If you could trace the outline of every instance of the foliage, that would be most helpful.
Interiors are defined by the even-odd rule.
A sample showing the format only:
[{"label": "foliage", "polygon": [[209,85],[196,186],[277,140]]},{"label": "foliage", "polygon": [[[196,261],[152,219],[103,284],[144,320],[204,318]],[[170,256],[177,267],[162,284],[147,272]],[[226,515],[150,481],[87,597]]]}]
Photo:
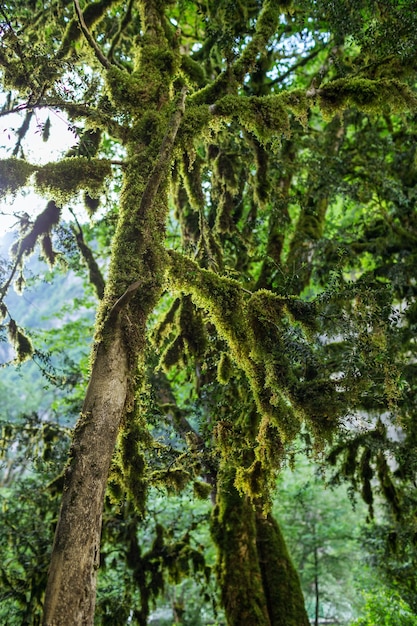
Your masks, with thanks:
[{"label": "foliage", "polygon": [[[51,576],[44,609],[66,613],[79,605],[77,598],[56,601],[54,593],[86,594],[86,623],[92,622],[93,598],[85,590],[96,577],[101,506],[105,500],[102,554],[105,563],[113,549],[119,558],[103,569],[107,591],[119,577],[122,601],[106,592],[99,599],[97,615],[112,621],[115,613],[145,624],[154,601],[166,591],[167,580],[207,573],[204,551],[193,545],[188,521],[184,533],[170,535],[168,520],[159,514],[150,522],[153,488],[178,497],[187,489],[216,501],[210,527],[217,554],[216,574],[229,625],[255,619],[263,626],[307,623],[298,581],[271,509],[277,478],[301,432],[311,452],[325,457],[335,484],[346,480],[362,496],[373,518],[380,495],[388,502],[400,535],[413,526],[407,500],[416,472],[415,427],[416,218],[415,91],[417,13],[414,0],[378,2],[373,0],[204,2],[157,0],[40,3],[15,1],[1,5],[0,68],[5,98],[1,117],[19,115],[15,147],[0,161],[0,192],[10,196],[29,183],[45,196],[46,207],[35,215],[18,214],[19,235],[1,269],[0,308],[3,335],[13,343],[18,363],[32,359],[59,388],[54,408],[69,420],[82,408],[70,449],[55,545],[65,546],[62,560],[53,549],[51,573],[65,561],[65,572]],[[51,267],[66,265],[91,284],[79,301],[66,292],[59,329],[48,334],[45,350],[39,347],[45,333],[35,332],[7,294],[12,285],[25,294],[28,260],[36,250]],[[39,108],[49,112],[40,132],[47,143],[54,134],[53,115],[65,116],[76,144],[50,164],[26,158],[26,146]],[[311,516],[310,485],[293,495],[312,534],[320,532],[323,555],[325,541],[319,518]],[[89,314],[82,324],[76,307],[94,307],[99,299],[94,332]],[[87,372],[85,346],[92,344],[89,385],[80,408]],[[51,411],[38,426],[38,436],[55,427]],[[276,580],[271,562],[285,563],[286,579]],[[288,618],[277,609],[290,594]],[[264,552],[264,537],[272,539],[269,553]],[[19,441],[15,431],[4,439]],[[81,202],[91,222],[86,226]],[[311,563],[301,563],[306,576]],[[410,555],[400,551],[401,564]],[[317,590],[317,562],[313,574]]]},{"label": "foliage", "polygon": [[383,591],[379,593],[369,594],[366,597],[365,611],[364,616],[353,622],[351,626],[370,626],[377,623],[386,626],[414,626],[417,622],[417,618],[414,612],[411,611],[409,606],[403,601],[399,595],[394,592],[389,592]]},{"label": "foliage", "polygon": [[293,469],[287,468],[281,473],[279,480],[278,495],[274,504],[274,511],[279,521],[300,576],[307,609],[311,623],[316,619],[327,619],[350,624],[352,617],[361,614],[363,602],[359,596],[356,579],[360,578],[361,584],[371,587],[376,581],[371,575],[367,577],[363,567],[367,554],[372,554],[372,550],[364,548],[360,541],[361,519],[365,516],[360,501],[355,504],[350,501],[344,487],[331,488],[325,484],[324,477],[320,475],[320,465],[305,461],[298,452]]}]

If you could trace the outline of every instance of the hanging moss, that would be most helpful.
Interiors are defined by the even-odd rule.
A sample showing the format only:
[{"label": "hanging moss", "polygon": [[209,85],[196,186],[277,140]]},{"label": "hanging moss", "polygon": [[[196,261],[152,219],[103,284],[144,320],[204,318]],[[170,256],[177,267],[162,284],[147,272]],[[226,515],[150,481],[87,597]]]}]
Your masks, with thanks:
[{"label": "hanging moss", "polygon": [[166,470],[158,470],[151,473],[149,479],[152,484],[161,486],[175,493],[183,491],[190,481],[190,473],[183,468],[179,467],[177,468],[173,468]]},{"label": "hanging moss", "polygon": [[193,493],[196,498],[201,499],[207,499],[210,495],[213,489],[211,485],[207,483],[199,481],[197,481],[193,483]]},{"label": "hanging moss", "polygon": [[268,493],[268,489],[269,485],[267,479],[268,474],[265,473],[265,469],[263,465],[259,460],[255,460],[248,468],[239,467],[236,471],[235,484],[236,489],[247,496],[253,501],[264,496]]},{"label": "hanging moss", "polygon": [[[46,236],[50,234],[52,230],[59,222],[61,214],[61,208],[57,206],[54,201],[49,201],[43,212],[38,215],[29,231],[25,229],[25,235],[17,242],[12,246],[11,251],[16,257],[21,257],[30,255],[38,242],[44,242]],[[49,248],[45,251],[47,260],[51,261],[55,259],[55,253]],[[47,242],[46,246],[49,246],[49,242]]]},{"label": "hanging moss", "polygon": [[187,352],[191,355],[196,356],[200,356],[205,353],[207,345],[207,336],[206,329],[201,316],[201,312],[196,309],[190,296],[184,296],[182,299],[179,311],[179,327],[181,335],[184,341]]},{"label": "hanging moss", "polygon": [[28,180],[31,175],[36,170],[35,166],[22,159],[12,158],[8,159],[0,159],[0,196],[9,193],[14,193],[19,189],[27,184]]},{"label": "hanging moss", "polygon": [[12,318],[7,325],[8,334],[11,342],[16,352],[16,362],[21,363],[31,358],[34,352],[32,344],[30,340],[21,330]]},{"label": "hanging moss", "polygon": [[177,327],[176,319],[177,317],[177,312],[180,306],[181,302],[181,298],[175,298],[171,305],[167,311],[156,325],[152,335],[151,339],[156,346],[161,346],[163,342]]},{"label": "hanging moss", "polygon": [[254,96],[248,97],[228,95],[217,101],[213,109],[215,115],[224,116],[237,119],[243,128],[255,135],[262,144],[269,143],[272,139],[284,134],[288,134],[290,130],[289,117],[282,98],[278,95],[260,97]]},{"label": "hanging moss", "polygon": [[105,179],[111,175],[111,167],[110,162],[102,159],[90,159],[82,157],[76,157],[72,158],[65,158],[58,162],[47,164],[38,169],[35,175],[35,184],[38,190],[42,193],[51,195],[58,201],[63,202],[67,201],[80,190],[87,190],[92,197],[96,197],[101,192],[103,185]]},{"label": "hanging moss", "polygon": [[223,384],[227,384],[233,374],[234,365],[232,360],[229,354],[225,352],[222,352],[220,358],[217,369],[217,379],[219,383]]}]

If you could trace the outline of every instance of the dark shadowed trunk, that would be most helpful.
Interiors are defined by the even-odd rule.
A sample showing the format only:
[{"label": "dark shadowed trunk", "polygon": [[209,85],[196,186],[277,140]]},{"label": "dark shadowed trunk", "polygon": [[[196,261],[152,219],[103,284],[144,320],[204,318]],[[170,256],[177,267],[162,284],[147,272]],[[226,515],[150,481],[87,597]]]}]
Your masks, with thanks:
[{"label": "dark shadowed trunk", "polygon": [[309,626],[309,621],[304,605],[304,601],[297,572],[294,567],[287,549],[284,538],[277,522],[271,514],[265,515],[260,507],[256,512],[256,541],[265,597],[272,626]]},{"label": "dark shadowed trunk", "polygon": [[289,556],[284,539],[277,523],[272,516],[254,508],[247,497],[240,494],[234,486],[234,470],[224,468],[219,475],[217,499],[212,522],[212,535],[218,551],[217,574],[228,626],[239,626],[246,624],[253,626],[308,626],[309,622],[305,609],[299,579]]}]

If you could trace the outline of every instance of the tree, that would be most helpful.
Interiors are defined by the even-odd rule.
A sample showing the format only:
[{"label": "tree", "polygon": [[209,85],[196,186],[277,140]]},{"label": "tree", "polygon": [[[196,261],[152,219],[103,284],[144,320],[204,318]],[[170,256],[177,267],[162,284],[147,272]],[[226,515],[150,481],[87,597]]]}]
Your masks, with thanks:
[{"label": "tree", "polygon": [[[49,198],[45,210],[32,221],[21,215],[21,236],[1,292],[3,297],[14,280],[23,287],[23,263],[38,243],[47,262],[57,261],[52,237],[62,218],[62,207],[82,190],[89,213],[95,213],[102,190],[120,169],[123,175],[115,221],[105,284],[91,248],[84,242],[82,225],[75,220],[72,233],[99,297],[90,380],[80,418],[73,433],[45,598],[44,624],[93,623],[103,503],[111,469],[110,487],[118,482],[141,513],[149,475],[146,468],[149,435],[145,419],[154,401],[187,446],[185,458],[195,464],[185,470],[177,453],[174,464],[159,473],[166,483],[203,477],[214,493],[213,536],[218,552],[218,579],[229,624],[308,624],[299,583],[278,527],[269,510],[271,489],[289,445],[304,424],[318,447],[324,446],[349,410],[362,404],[375,380],[380,386],[379,399],[394,401],[397,370],[388,367],[391,304],[386,282],[366,271],[366,253],[383,255],[370,232],[391,200],[395,184],[379,187],[381,207],[365,194],[381,183],[377,167],[368,176],[367,165],[374,144],[386,135],[401,144],[407,114],[417,103],[413,87],[416,43],[415,2],[346,1],[338,3],[299,1],[198,2],[153,0],[46,3],[2,3],[3,33],[0,55],[3,88],[9,91],[2,113],[24,112],[13,156],[0,162],[1,192],[14,193],[28,182]],[[37,109],[64,112],[80,139],[62,160],[42,165],[24,159],[24,138]],[[32,344],[4,302],[1,309],[19,360],[32,355]],[[195,428],[181,408],[180,387],[190,383],[195,382],[194,400],[200,407],[201,423]],[[343,250],[344,201],[361,223],[362,235]],[[397,185],[408,186],[401,163],[389,169]],[[398,222],[389,213],[383,224],[398,233]],[[346,273],[366,274],[369,280],[347,282]],[[155,350],[167,375],[156,374]],[[353,251],[362,250],[355,260],[337,252]],[[48,120],[42,130],[46,139],[53,127]],[[389,154],[407,155],[393,146]],[[155,324],[154,312],[161,311],[162,318]]]}]

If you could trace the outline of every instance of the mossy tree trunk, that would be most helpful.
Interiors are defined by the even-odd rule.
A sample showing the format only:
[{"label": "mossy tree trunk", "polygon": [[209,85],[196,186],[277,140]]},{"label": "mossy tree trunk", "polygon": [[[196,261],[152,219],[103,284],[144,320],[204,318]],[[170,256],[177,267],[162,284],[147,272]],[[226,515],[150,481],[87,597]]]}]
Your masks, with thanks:
[{"label": "mossy tree trunk", "polygon": [[294,567],[287,549],[283,535],[276,520],[270,513],[266,515],[259,506],[255,513],[256,523],[256,541],[258,557],[262,576],[263,585],[271,626],[309,626],[309,622],[305,607],[298,574]]},{"label": "mossy tree trunk", "polygon": [[97,321],[91,376],[80,420],[76,427],[65,477],[63,498],[54,542],[45,600],[43,622],[45,626],[90,625],[94,620],[97,569],[99,562],[102,509],[109,469],[121,421],[130,419],[134,412],[135,394],[144,358],[146,323],[161,294],[166,261],[163,244],[167,209],[166,175],[176,134],[181,118],[185,94],[170,94],[170,75],[159,61],[159,55],[169,48],[161,24],[157,3],[142,2],[142,17],[144,28],[137,72],[146,73],[148,90],[132,103],[132,86],[138,77],[120,72],[108,80],[112,96],[119,106],[131,110],[137,107],[137,122],[133,124],[126,144],[127,154],[118,223],[113,245],[109,276]]},{"label": "mossy tree trunk", "polygon": [[282,534],[276,521],[271,514],[265,515],[260,506],[255,508],[246,495],[241,495],[234,485],[235,473],[232,468],[224,468],[219,474],[217,497],[211,525],[212,535],[218,553],[217,574],[228,626],[240,626],[245,623],[254,626],[308,626],[309,622],[305,609],[303,597],[298,576],[291,561]]}]

